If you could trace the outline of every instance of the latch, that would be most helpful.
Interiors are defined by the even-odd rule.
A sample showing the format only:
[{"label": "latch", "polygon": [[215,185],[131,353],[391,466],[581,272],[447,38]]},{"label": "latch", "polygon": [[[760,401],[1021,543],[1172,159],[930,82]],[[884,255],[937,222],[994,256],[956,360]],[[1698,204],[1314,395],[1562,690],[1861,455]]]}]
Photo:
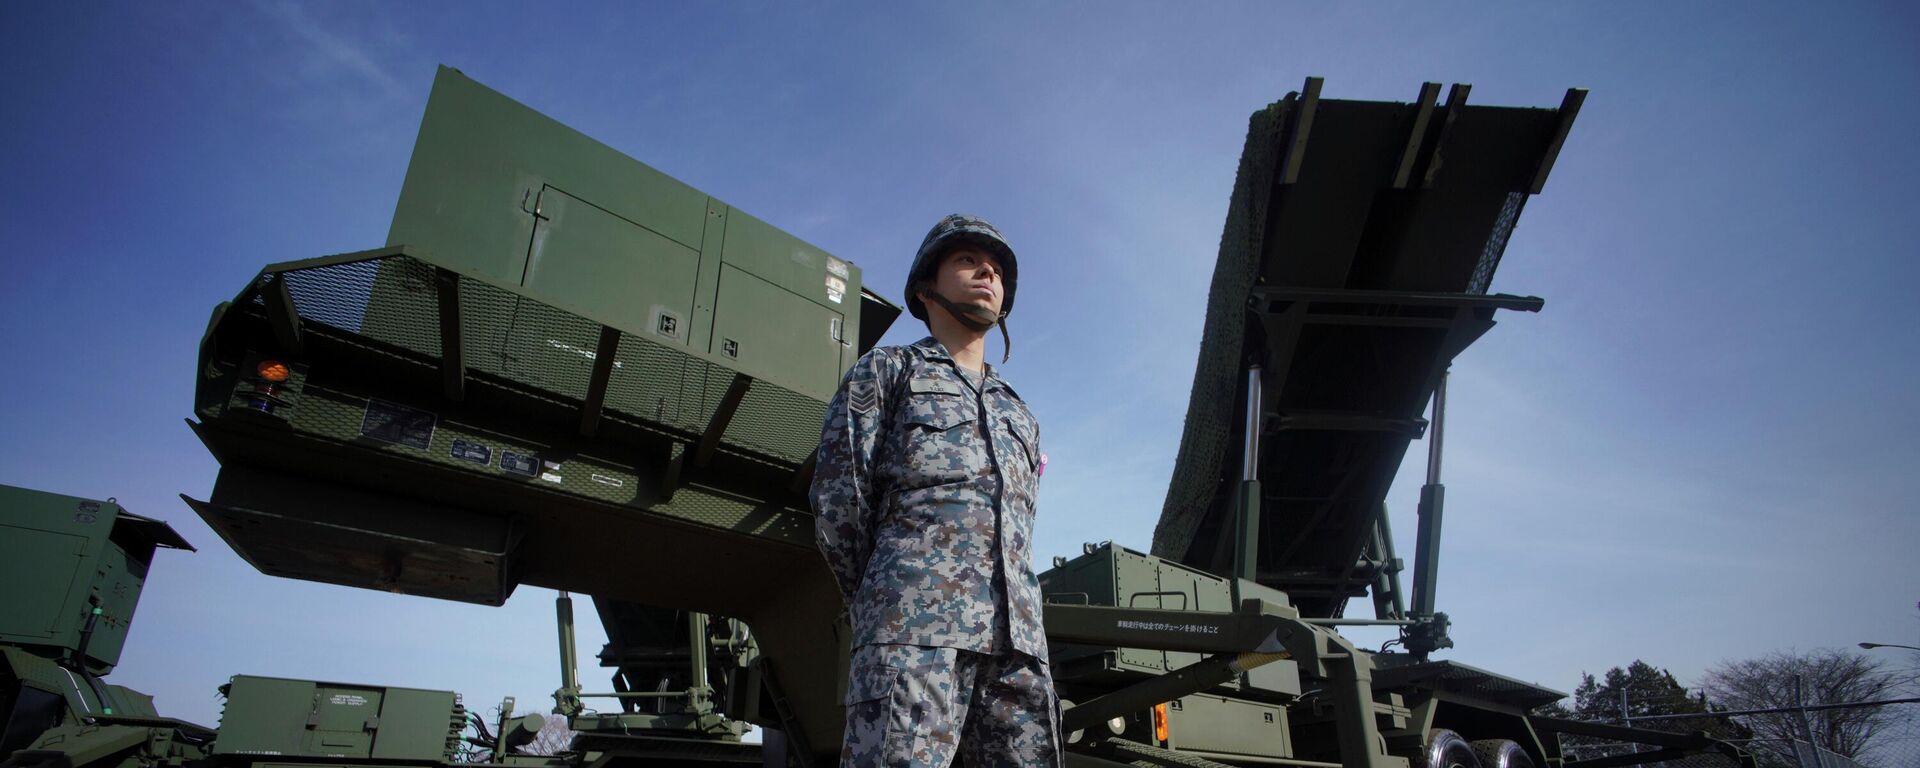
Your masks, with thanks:
[{"label": "latch", "polygon": [[523,191],[523,198],[520,204],[521,210],[539,220],[549,220],[549,218],[543,214],[536,200],[533,207],[529,209],[528,204],[531,199],[532,189],[529,188]]}]

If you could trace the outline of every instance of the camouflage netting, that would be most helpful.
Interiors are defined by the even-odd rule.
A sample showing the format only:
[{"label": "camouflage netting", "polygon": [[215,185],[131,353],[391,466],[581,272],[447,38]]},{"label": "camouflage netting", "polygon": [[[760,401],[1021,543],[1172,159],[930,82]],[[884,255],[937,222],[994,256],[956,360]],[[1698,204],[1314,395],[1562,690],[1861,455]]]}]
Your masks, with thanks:
[{"label": "camouflage netting", "polygon": [[1211,286],[1185,426],[1161,518],[1153,535],[1152,554],[1178,560],[1186,553],[1214,495],[1237,407],[1236,398],[1248,299],[1260,266],[1268,211],[1287,116],[1298,100],[1294,94],[1253,114],[1229,206]]}]

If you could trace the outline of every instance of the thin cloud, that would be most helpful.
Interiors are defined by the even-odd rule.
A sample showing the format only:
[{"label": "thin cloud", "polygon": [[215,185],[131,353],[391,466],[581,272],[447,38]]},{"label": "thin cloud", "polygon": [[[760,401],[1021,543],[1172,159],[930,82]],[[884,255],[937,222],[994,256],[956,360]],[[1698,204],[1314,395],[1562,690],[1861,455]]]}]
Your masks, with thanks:
[{"label": "thin cloud", "polygon": [[381,68],[365,50],[328,30],[311,17],[299,5],[283,0],[254,0],[254,6],[284,25],[293,34],[308,45],[312,54],[330,65],[356,75],[379,90],[387,98],[398,100],[408,98],[409,91],[398,79]]}]

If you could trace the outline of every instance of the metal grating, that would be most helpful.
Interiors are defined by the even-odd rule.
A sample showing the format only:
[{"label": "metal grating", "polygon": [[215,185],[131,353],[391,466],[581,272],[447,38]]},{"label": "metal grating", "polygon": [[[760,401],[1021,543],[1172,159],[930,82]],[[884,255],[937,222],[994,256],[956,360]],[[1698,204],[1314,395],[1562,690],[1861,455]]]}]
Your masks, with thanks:
[{"label": "metal grating", "polygon": [[[341,330],[362,334],[426,356],[438,358],[441,354],[433,267],[416,260],[404,258],[389,258],[302,269],[283,273],[290,285],[301,282],[314,286],[316,295],[323,286],[328,292],[324,299],[317,295],[313,306],[357,305],[360,322],[352,326],[336,326]],[[303,319],[314,319],[321,316],[308,314],[308,305],[295,300]],[[371,285],[362,288],[361,279],[371,279]],[[373,275],[363,278],[368,271]]]},{"label": "metal grating", "polygon": [[623,337],[617,351],[606,397],[607,409],[687,431],[700,429],[694,418],[698,413],[697,403],[689,402],[688,373],[694,362],[690,357],[639,337]]},{"label": "metal grating", "polygon": [[600,325],[527,298],[514,296],[503,290],[462,278],[461,283],[463,318],[466,314],[467,295],[476,294],[490,297],[490,304],[503,305],[511,298],[511,309],[504,313],[504,326],[491,333],[463,335],[469,360],[494,359],[506,378],[575,400],[585,399],[594,366]]},{"label": "metal grating", "polygon": [[1469,280],[1467,292],[1477,294],[1484,294],[1489,290],[1492,277],[1502,257],[1509,239],[1529,195],[1525,192],[1509,192]]},{"label": "metal grating", "polygon": [[[462,357],[469,374],[490,375],[570,401],[586,401],[596,361],[602,325],[500,287],[465,276],[457,276]],[[393,255],[357,261],[313,266],[263,276],[253,300],[256,305],[275,280],[283,280],[302,319],[436,360],[441,357],[440,298],[444,288],[440,268],[406,255]],[[693,437],[704,432],[737,372],[659,342],[642,333],[622,333],[609,377],[604,404],[606,411]],[[723,435],[723,442],[794,465],[804,461],[814,449],[826,403],[763,380],[755,380]]]},{"label": "metal grating", "polygon": [[1182,470],[1172,474],[1163,512],[1153,536],[1153,554],[1177,560],[1186,552],[1213,497],[1230,435],[1238,381],[1235,376],[1240,363],[1247,319],[1245,300],[1253,285],[1260,265],[1268,209],[1273,192],[1272,179],[1279,160],[1280,133],[1297,100],[1291,96],[1252,115],[1212,279],[1192,392],[1175,466]]},{"label": "metal grating", "polygon": [[358,332],[361,328],[368,299],[377,280],[377,265],[369,262],[352,262],[324,272],[313,270],[296,271],[283,274],[290,294],[301,315],[345,331]]},{"label": "metal grating", "polygon": [[805,460],[816,448],[820,439],[820,427],[825,415],[825,404],[786,389],[756,381],[742,401],[734,419],[725,435],[725,439],[781,459],[797,463]]}]

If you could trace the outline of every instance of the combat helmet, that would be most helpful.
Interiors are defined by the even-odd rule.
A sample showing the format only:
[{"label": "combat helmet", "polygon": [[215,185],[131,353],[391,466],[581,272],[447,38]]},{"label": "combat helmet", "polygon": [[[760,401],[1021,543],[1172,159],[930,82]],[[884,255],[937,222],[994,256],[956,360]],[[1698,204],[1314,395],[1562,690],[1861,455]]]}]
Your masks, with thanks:
[{"label": "combat helmet", "polygon": [[[1018,270],[1015,253],[1001,233],[982,217],[952,213],[938,221],[923,239],[908,273],[904,300],[909,311],[917,320],[928,321],[927,310],[920,294],[924,289],[959,321],[978,332],[999,324],[1008,354],[1011,346],[1004,321],[1013,307],[1017,288]],[[941,258],[950,251],[961,246],[972,246],[995,256],[1000,263],[1004,293],[999,315],[995,318],[951,302],[931,291],[930,283]]]}]

